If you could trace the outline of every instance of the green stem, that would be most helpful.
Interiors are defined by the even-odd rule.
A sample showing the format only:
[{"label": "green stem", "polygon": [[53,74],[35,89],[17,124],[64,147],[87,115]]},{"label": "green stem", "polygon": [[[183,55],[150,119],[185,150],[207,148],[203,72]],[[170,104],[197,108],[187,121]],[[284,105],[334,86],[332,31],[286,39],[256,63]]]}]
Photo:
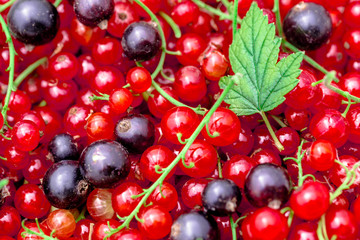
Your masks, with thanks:
[{"label": "green stem", "polygon": [[8,160],[4,157],[0,156],[0,159],[4,161],[6,161]]},{"label": "green stem", "polygon": [[0,14],[2,12],[11,6],[16,0],[11,0],[7,2],[6,3],[1,5],[0,8]]},{"label": "green stem", "polygon": [[0,182],[0,189],[1,189],[9,183],[9,180],[7,179],[2,179]]},{"label": "green stem", "polygon": [[350,100],[354,101],[358,103],[360,102],[360,98],[354,96],[349,93],[349,92],[339,89],[331,84],[332,80],[333,79],[329,78],[326,77],[324,82],[326,87],[342,96]]},{"label": "green stem", "polygon": [[284,148],[278,139],[265,113],[265,112],[262,111],[260,112],[259,113],[263,119],[266,126],[270,134],[274,141],[275,146],[277,147],[279,151],[285,150],[284,149]]},{"label": "green stem", "polygon": [[[306,55],[304,55],[304,60],[310,64],[312,66],[324,74],[328,76],[329,74],[330,76],[330,72],[325,69],[324,67],[319,64],[314,60],[308,56]],[[283,46],[284,46],[294,52],[299,52],[300,50],[290,43],[283,39],[282,42]],[[335,74],[334,76],[331,76],[331,77],[335,82],[339,82],[339,79],[338,79]]]},{"label": "green stem", "polygon": [[332,203],[337,197],[341,195],[343,191],[350,188],[356,178],[356,169],[360,166],[360,162],[358,162],[354,165],[352,169],[350,170],[341,162],[337,160],[335,160],[335,162],[345,169],[346,174],[346,178],[345,179],[342,183],[334,192],[330,194],[330,203]]},{"label": "green stem", "polygon": [[62,0],[56,0],[54,4],[53,4],[56,8],[61,4]]},{"label": "green stem", "polygon": [[283,37],[282,22],[280,13],[279,0],[275,0],[274,2],[274,6],[272,11],[275,13],[276,19],[276,24],[278,31],[279,36],[282,37]]},{"label": "green stem", "polygon": [[[210,6],[206,4],[200,0],[192,0],[192,2],[193,2],[201,8],[206,10],[211,13],[220,17],[220,20],[225,20],[225,19],[229,20],[233,20],[233,17],[228,14],[225,13],[220,10]],[[238,22],[241,22],[241,19],[238,19]]]},{"label": "green stem", "polygon": [[160,73],[163,78],[169,81],[174,82],[175,80],[175,79],[166,75],[167,74],[163,72],[165,71],[161,70]]},{"label": "green stem", "polygon": [[221,180],[223,178],[222,169],[221,159],[218,157],[218,175]]},{"label": "green stem", "polygon": [[235,224],[232,216],[230,215],[229,217],[231,230],[232,232],[232,240],[237,240],[237,234],[236,232],[237,224]]},{"label": "green stem", "polygon": [[166,49],[162,50],[166,52],[164,53],[171,55],[180,56],[181,54],[181,52],[179,51],[171,51]]},{"label": "green stem", "polygon": [[109,95],[105,94],[103,96],[99,96],[95,95],[91,96],[90,99],[92,101],[98,100],[102,100],[109,101]]},{"label": "green stem", "polygon": [[181,35],[181,31],[178,25],[174,22],[172,18],[164,12],[162,11],[160,11],[159,14],[170,26],[172,29],[176,38],[180,38],[182,34]]},{"label": "green stem", "polygon": [[140,6],[148,13],[151,18],[156,24],[157,25],[161,40],[161,45],[162,51],[159,62],[156,68],[152,74],[151,75],[152,79],[156,79],[155,78],[160,72],[163,67],[165,60],[166,52],[164,51],[166,48],[166,39],[164,33],[164,32],[159,21],[156,16],[145,4],[138,0],[134,0],[134,2],[135,2]]},{"label": "green stem", "polygon": [[222,3],[226,8],[230,15],[231,14],[233,13],[233,8],[232,10],[233,6],[228,0],[221,0]]},{"label": "green stem", "polygon": [[238,0],[234,0],[233,11],[233,21],[232,25],[233,29],[233,39],[235,39],[235,35],[237,31],[237,27],[238,11]]},{"label": "green stem", "polygon": [[170,102],[176,106],[180,106],[187,107],[191,109],[196,112],[196,113],[200,115],[204,115],[205,113],[206,112],[197,108],[194,108],[182,103],[179,101],[173,98],[168,94],[154,81],[152,81],[152,85],[155,89],[157,91],[166,99]]},{"label": "green stem", "polygon": [[224,90],[217,101],[214,104],[207,114],[204,117],[198,126],[188,140],[184,147],[178,155],[169,166],[164,169],[164,173],[162,173],[160,177],[146,190],[144,195],[136,207],[126,219],[122,225],[115,229],[110,230],[104,239],[108,239],[112,235],[118,232],[125,227],[128,227],[130,223],[137,214],[143,205],[144,205],[151,194],[159,185],[163,183],[163,182],[167,176],[180,161],[180,160],[184,158],[186,153],[189,149],[191,145],[196,139],[205,125],[216,110],[220,105],[234,84],[232,80]]},{"label": "green stem", "polygon": [[349,97],[348,101],[347,106],[343,113],[341,114],[345,119],[347,115],[347,114],[350,109],[351,105],[354,104]]},{"label": "green stem", "polygon": [[85,219],[85,215],[87,208],[88,207],[84,206],[78,217],[76,219],[76,223],[83,219]]},{"label": "green stem", "polygon": [[270,115],[280,126],[284,128],[285,127],[289,127],[280,119],[281,118],[275,115]]},{"label": "green stem", "polygon": [[47,61],[47,57],[42,57],[44,58],[41,58],[27,67],[19,76],[15,79],[13,87],[16,89],[21,84],[24,79],[28,76],[37,68],[41,65],[45,63]]},{"label": "green stem", "polygon": [[38,221],[37,217],[36,219],[35,217],[35,221],[38,227],[39,232],[36,232],[26,227],[25,224],[26,219],[24,219],[21,223],[22,228],[26,231],[25,232],[30,234],[38,236],[44,239],[45,240],[59,240],[56,238],[54,238],[46,235],[40,227]]},{"label": "green stem", "polygon": [[4,122],[4,124],[10,128],[11,128],[8,124],[7,120],[7,116],[8,106],[10,101],[10,97],[13,89],[14,77],[15,54],[15,50],[11,36],[7,25],[0,13],[0,23],[4,32],[6,36],[9,48],[9,76],[7,91],[4,102],[3,108],[1,112],[3,116]]}]

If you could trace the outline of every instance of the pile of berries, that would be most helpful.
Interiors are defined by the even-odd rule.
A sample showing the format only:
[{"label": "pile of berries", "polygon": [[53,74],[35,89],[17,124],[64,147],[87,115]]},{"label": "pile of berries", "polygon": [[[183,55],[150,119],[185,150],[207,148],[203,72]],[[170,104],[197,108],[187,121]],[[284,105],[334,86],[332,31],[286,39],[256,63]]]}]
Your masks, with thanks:
[{"label": "pile of berries", "polygon": [[[360,0],[311,0],[303,2],[296,0],[133,0],[0,0],[0,98],[2,102],[0,124],[0,240],[88,240],[142,240],[155,239],[188,240],[313,240],[360,240]],[[223,77],[234,75],[229,56],[229,45],[235,44],[234,27],[241,28],[243,19],[254,3],[260,8],[270,24],[277,26],[277,38],[282,37],[279,61],[294,52],[306,51],[296,87],[285,95],[285,101],[267,113],[237,116],[224,100],[231,86],[221,89],[219,83]],[[259,63],[255,57],[252,67]]]}]

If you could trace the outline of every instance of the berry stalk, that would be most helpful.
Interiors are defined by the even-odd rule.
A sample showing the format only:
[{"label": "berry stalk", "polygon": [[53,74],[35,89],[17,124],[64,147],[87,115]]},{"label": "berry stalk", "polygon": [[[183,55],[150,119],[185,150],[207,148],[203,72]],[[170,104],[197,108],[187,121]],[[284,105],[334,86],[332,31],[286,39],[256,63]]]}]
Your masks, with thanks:
[{"label": "berry stalk", "polygon": [[7,91],[3,107],[1,112],[4,120],[4,124],[8,127],[11,128],[8,124],[7,119],[7,115],[8,107],[10,100],[11,92],[13,91],[14,85],[14,72],[15,58],[15,54],[16,54],[14,46],[10,33],[9,29],[5,21],[1,15],[0,17],[0,23],[5,34],[9,48],[9,66],[7,70],[9,70],[9,77]]},{"label": "berry stalk", "polygon": [[105,239],[107,239],[114,234],[118,232],[125,227],[129,226],[129,225],[133,218],[137,218],[137,215],[140,209],[146,202],[146,201],[154,190],[163,183],[166,177],[171,171],[181,160],[185,158],[185,155],[188,150],[197,137],[208,122],[210,118],[216,110],[220,105],[234,84],[232,80],[230,83],[224,90],[218,99],[214,104],[207,114],[202,120],[196,129],[187,141],[187,143],[179,154],[168,167],[164,168],[163,171],[164,171],[158,179],[153,183],[151,187],[145,190],[141,200],[136,207],[129,216],[127,216],[125,221],[122,225],[115,229],[111,229],[111,231],[106,235]]},{"label": "berry stalk", "polygon": [[34,70],[47,61],[47,57],[44,57],[39,59],[27,67],[15,80],[13,85],[15,89],[18,88],[18,87],[27,76],[31,74]]}]

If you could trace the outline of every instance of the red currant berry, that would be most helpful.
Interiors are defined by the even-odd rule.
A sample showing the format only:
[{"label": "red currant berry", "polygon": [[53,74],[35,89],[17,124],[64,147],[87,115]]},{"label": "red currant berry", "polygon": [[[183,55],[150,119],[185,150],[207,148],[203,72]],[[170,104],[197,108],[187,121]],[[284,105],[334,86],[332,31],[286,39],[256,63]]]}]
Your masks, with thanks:
[{"label": "red currant berry", "polygon": [[54,231],[54,232],[53,236],[58,238],[61,239],[67,239],[71,236],[72,236],[76,228],[76,224],[75,219],[71,212],[69,210],[59,209],[50,213],[46,221],[48,227],[49,227],[50,231]]},{"label": "red currant berry", "polygon": [[224,178],[232,180],[239,188],[243,189],[244,187],[246,177],[249,172],[256,164],[252,159],[246,156],[238,155],[236,155],[232,157],[227,161],[226,161],[223,167],[223,174]]},{"label": "red currant berry", "polygon": [[206,44],[203,38],[200,36],[194,33],[189,33],[182,35],[182,37],[177,41],[176,46],[176,50],[180,51],[181,55],[177,56],[176,56],[179,62],[184,65],[193,65],[195,66],[199,65],[198,60],[199,57],[205,49],[206,48]]},{"label": "red currant berry", "polygon": [[217,165],[217,158],[218,160],[217,152],[213,146],[207,142],[202,140],[195,140],[191,145],[185,154],[185,158],[184,163],[188,166],[192,163],[194,166],[190,168],[186,167],[181,161],[179,164],[180,167],[183,172],[190,177],[199,178],[205,177],[211,174],[215,169]]},{"label": "red currant berry", "polygon": [[347,31],[346,31],[342,39],[343,45],[346,52],[349,56],[356,59],[360,58],[360,30],[358,29],[351,29]]},{"label": "red currant berry", "polygon": [[[170,165],[175,158],[176,156],[170,149],[164,146],[159,145],[155,145],[150,147],[142,154],[140,161],[140,168],[141,172],[145,175],[143,176],[154,183],[160,176],[160,174],[156,172],[162,170]],[[173,174],[175,172],[175,168],[173,168],[170,173],[169,173],[165,179],[169,179]]]},{"label": "red currant berry", "polygon": [[33,150],[38,146],[40,139],[40,135],[38,126],[33,122],[29,120],[23,120],[16,123],[12,130],[12,140],[15,147],[22,151],[29,151]]},{"label": "red currant berry", "polygon": [[21,218],[18,211],[13,207],[11,206],[2,206],[0,210],[0,233],[9,236],[15,236],[19,231],[21,224]]},{"label": "red currant berry", "polygon": [[126,76],[126,80],[128,84],[129,83],[132,90],[136,93],[142,93],[146,91],[151,85],[152,81],[151,75],[150,75],[149,71],[144,68],[140,67],[136,67],[131,69],[130,69]]},{"label": "red currant berry", "polygon": [[124,88],[120,88],[118,89],[114,89],[109,96],[109,104],[112,111],[113,112],[117,114],[120,114],[126,112],[127,109],[129,108],[133,101],[133,97],[132,93],[128,90]]},{"label": "red currant berry", "polygon": [[115,2],[114,11],[114,13],[108,22],[108,26],[107,30],[112,36],[121,38],[125,30],[130,24],[139,20],[139,18],[138,14],[134,8],[133,5],[128,2],[127,2],[117,1],[119,2]]},{"label": "red currant berry", "polygon": [[177,3],[172,10],[171,15],[173,19],[177,25],[182,27],[187,25],[195,21],[195,20],[199,14],[199,7],[194,3],[191,1],[188,0]]},{"label": "red currant berry", "polygon": [[151,194],[149,198],[149,201],[156,205],[160,205],[161,206],[165,209],[169,211],[173,210],[176,207],[178,199],[178,195],[176,190],[174,186],[169,183],[165,182],[164,182],[161,187],[158,186]]},{"label": "red currant berry", "polygon": [[192,209],[203,206],[202,199],[202,194],[205,188],[210,181],[211,180],[205,179],[194,179],[194,178],[189,180],[182,186],[181,191],[181,197],[183,204]]},{"label": "red currant berry", "polygon": [[214,136],[209,136],[207,132],[206,127],[203,128],[201,132],[204,137],[206,141],[216,146],[225,146],[233,143],[237,140],[240,133],[241,125],[240,121],[234,112],[226,108],[219,107],[213,114],[210,118],[208,123],[208,127],[209,133]]},{"label": "red currant berry", "polygon": [[333,144],[330,142],[326,140],[318,140],[314,142],[313,142],[311,146],[310,151],[309,165],[313,168],[319,171],[325,171],[330,169],[333,165],[337,155],[336,150]]},{"label": "red currant berry", "polygon": [[160,239],[164,237],[170,233],[171,228],[172,224],[172,220],[171,216],[167,210],[158,205],[153,205],[142,210],[139,214],[139,218],[143,220],[142,222],[138,222],[138,226],[140,231],[148,238],[153,239]]},{"label": "red currant berry", "polygon": [[131,197],[140,194],[144,191],[142,189],[138,184],[131,182],[127,182],[120,185],[114,189],[112,196],[112,206],[117,215],[121,217],[125,217],[129,215],[136,207],[140,201],[142,197],[133,198]]},{"label": "red currant berry", "polygon": [[89,194],[86,204],[87,208],[87,209],[91,217],[96,221],[102,221],[100,220],[110,219],[114,217],[114,211],[112,205],[112,190],[110,189],[102,189],[98,188],[94,190]]},{"label": "red currant berry", "polygon": [[61,81],[67,81],[73,78],[77,75],[79,68],[79,64],[77,59],[73,54],[65,52],[62,52],[50,58],[49,62],[49,66],[48,68],[51,75],[55,78]]},{"label": "red currant berry", "polygon": [[335,147],[339,147],[345,144],[349,136],[350,132],[350,127],[347,119],[342,116],[341,113],[336,110],[332,109],[327,109],[316,114],[312,119],[309,126],[310,131],[313,136],[317,139],[322,139],[327,140],[333,143]]},{"label": "red currant berry", "polygon": [[191,102],[195,102],[199,101],[205,97],[207,88],[205,79],[201,71],[197,67],[193,66],[186,66],[181,68],[177,71],[175,75],[175,79],[173,87],[176,94],[178,96],[185,101]]},{"label": "red currant berry", "polygon": [[358,224],[357,224],[355,216],[349,211],[345,209],[339,209],[334,207],[329,209],[325,216],[325,221],[326,229],[328,236],[331,240],[335,235],[337,239],[342,240],[355,240],[358,232]]},{"label": "red currant berry", "polygon": [[14,202],[16,208],[23,217],[31,219],[40,218],[46,215],[50,209],[50,204],[46,198],[44,192],[37,185],[31,184],[25,184],[20,187],[17,191],[15,195]]},{"label": "red currant berry", "polygon": [[293,192],[290,198],[290,206],[293,210],[296,216],[300,217],[301,219],[308,220],[314,220],[319,218],[326,212],[329,207],[330,203],[330,198],[329,191],[327,187],[321,183],[317,182],[306,182],[304,185],[297,189]]},{"label": "red currant berry", "polygon": [[181,133],[181,140],[183,141],[190,137],[196,128],[199,122],[199,119],[196,113],[191,109],[187,107],[175,107],[166,112],[161,121],[161,127],[164,137],[170,141],[175,144],[180,144],[178,137]]},{"label": "red currant berry", "polygon": [[287,222],[287,218],[277,210],[267,207],[257,209],[253,214],[252,214],[245,218],[244,222],[242,223],[241,232],[242,230],[244,240],[274,240],[285,239],[287,236],[289,231]]},{"label": "red currant berry", "polygon": [[322,93],[321,94],[321,89],[318,85],[314,87],[311,84],[317,81],[314,75],[309,71],[304,69],[301,73],[299,77],[299,81],[298,85],[285,96],[286,98],[285,103],[289,106],[295,109],[299,109],[299,110],[308,108],[309,107],[321,99]]},{"label": "red currant berry", "polygon": [[96,61],[101,64],[106,65],[110,65],[116,63],[119,59],[122,53],[122,49],[120,41],[114,38],[108,37],[100,39],[93,45],[92,50],[92,55],[95,60]]}]

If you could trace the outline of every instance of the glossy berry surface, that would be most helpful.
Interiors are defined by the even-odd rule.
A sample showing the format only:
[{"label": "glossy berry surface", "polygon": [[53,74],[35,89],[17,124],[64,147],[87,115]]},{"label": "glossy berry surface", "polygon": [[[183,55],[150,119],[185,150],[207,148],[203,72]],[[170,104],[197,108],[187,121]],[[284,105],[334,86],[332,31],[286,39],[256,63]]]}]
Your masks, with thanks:
[{"label": "glossy berry surface", "polygon": [[76,228],[76,224],[75,219],[71,212],[67,210],[60,209],[54,211],[50,213],[46,221],[47,226],[48,226],[51,231],[55,231],[53,236],[58,238],[61,239],[67,239],[71,236],[72,236]]},{"label": "glossy berry surface", "polygon": [[140,218],[143,219],[143,222],[138,222],[138,226],[140,231],[146,236],[151,239],[159,239],[169,234],[171,229],[172,223],[172,219],[170,215],[167,210],[158,205],[154,205],[146,208],[142,210],[139,215]]},{"label": "glossy berry surface", "polygon": [[120,119],[115,128],[115,132],[116,140],[126,147],[127,150],[132,153],[142,153],[154,143],[155,137],[155,128],[153,123],[149,119],[142,115],[129,115]]},{"label": "glossy berry surface", "polygon": [[144,22],[136,22],[129,25],[124,32],[122,40],[122,46],[125,54],[129,59],[137,61],[144,61],[149,60],[155,56],[158,52],[160,48],[161,43],[160,36],[156,28],[148,23]]},{"label": "glossy berry surface", "polygon": [[180,144],[178,138],[178,134],[181,134],[181,140],[183,141],[191,136],[191,135],[196,128],[199,119],[196,113],[192,110],[188,108],[184,107],[175,107],[168,111],[163,117],[161,123],[161,128],[163,132],[165,138],[175,144]]},{"label": "glossy berry surface", "polygon": [[128,152],[121,144],[114,141],[105,140],[101,140],[93,143],[86,147],[82,153],[80,157],[79,161],[81,172],[85,179],[89,182],[96,187],[100,187],[104,188],[109,187],[123,179],[129,174],[130,168],[130,163],[128,157]]},{"label": "glossy berry surface", "polygon": [[14,37],[21,42],[32,45],[41,45],[50,42],[56,35],[60,25],[60,20],[59,15],[55,7],[51,3],[46,0],[19,0],[12,6],[8,14],[9,29]]},{"label": "glossy berry surface", "polygon": [[213,217],[203,213],[204,212],[200,212],[192,211],[194,212],[187,213],[180,216],[173,224],[171,228],[171,232],[170,239],[175,240],[197,239],[197,238],[201,239],[212,240],[219,239],[219,231],[216,222]]},{"label": "glossy berry surface", "polygon": [[99,221],[113,218],[115,213],[113,208],[112,205],[112,193],[113,193],[112,189],[105,189],[97,188],[92,191],[87,198],[86,205],[86,207],[90,215],[95,221]]},{"label": "glossy berry surface", "polygon": [[214,180],[208,183],[202,194],[202,199],[204,207],[209,213],[215,216],[225,216],[235,212],[241,201],[241,193],[239,187],[235,183],[230,180],[224,179],[224,180],[220,179],[218,180]]},{"label": "glossy berry surface", "polygon": [[46,196],[50,203],[58,208],[62,208],[68,209],[75,208],[79,206],[84,203],[89,193],[91,188],[88,182],[84,179],[82,175],[77,161],[63,160],[51,166],[48,170],[45,175],[42,183],[44,190]]},{"label": "glossy berry surface", "polygon": [[[155,181],[160,177],[160,174],[156,172],[156,168],[159,168],[158,171],[163,169],[170,165],[176,156],[170,149],[164,146],[159,145],[155,145],[150,147],[142,154],[140,161],[140,168],[145,178],[149,180],[154,182]],[[168,175],[166,178],[167,180],[173,174],[175,169],[173,169]]]},{"label": "glossy berry surface", "polygon": [[268,206],[272,208],[277,209],[282,205],[286,203],[290,197],[291,185],[290,177],[285,169],[279,166],[268,163],[258,165],[251,169],[245,180],[245,185],[244,189],[246,198],[248,199],[251,204],[257,207],[261,207]]},{"label": "glossy berry surface", "polygon": [[79,157],[79,152],[77,144],[71,135],[67,134],[58,134],[51,140],[48,146],[48,149],[52,156],[55,162],[57,162],[63,160],[77,160]]},{"label": "glossy berry surface", "polygon": [[111,0],[74,0],[74,5],[73,3],[75,13],[78,20],[85,25],[90,27],[94,27],[98,25],[100,23],[105,20],[107,20],[112,16],[114,9],[114,2]]},{"label": "glossy berry surface", "polygon": [[290,206],[294,211],[295,215],[305,220],[314,220],[319,218],[326,212],[329,207],[330,203],[330,197],[329,192],[326,186],[321,183],[317,182],[307,182],[302,186],[293,192],[290,198]]},{"label": "glossy berry surface", "polygon": [[283,24],[284,32],[286,37],[288,41],[292,43],[297,47],[303,50],[314,50],[318,48],[327,41],[330,36],[332,29],[331,19],[329,14],[324,7],[315,3],[308,2],[310,3],[301,2],[291,9],[284,19]]},{"label": "glossy berry surface", "polygon": [[240,133],[241,125],[240,121],[236,115],[230,109],[219,107],[210,118],[208,123],[208,127],[209,133],[216,137],[212,137],[207,134],[206,126],[202,131],[202,134],[207,141],[212,144],[216,146],[225,146],[234,143],[238,137]]},{"label": "glossy berry surface", "polygon": [[27,184],[22,186],[17,190],[15,195],[14,202],[16,208],[20,214],[22,216],[26,218],[32,219],[44,217],[49,211],[51,206],[49,202],[46,198],[44,193],[42,189],[40,189],[37,185],[33,184]]},{"label": "glossy berry surface", "polygon": [[139,202],[142,199],[138,198],[133,198],[131,197],[137,195],[142,192],[142,188],[137,184],[136,183],[128,182],[129,183],[124,183],[116,187],[113,192],[111,202],[112,202],[112,206],[114,210],[120,217],[124,217],[130,214]]},{"label": "glossy berry surface", "polygon": [[184,162],[188,167],[191,163],[195,165],[191,168],[188,168],[181,163],[179,165],[182,171],[189,176],[197,178],[205,177],[211,174],[215,170],[217,163],[217,153],[215,149],[212,145],[205,141],[201,140],[195,140],[186,153]]},{"label": "glossy berry surface", "polygon": [[241,229],[243,233],[244,240],[260,239],[263,240],[267,239],[268,240],[273,240],[282,239],[286,237],[289,231],[287,223],[287,218],[277,210],[268,207],[264,207],[258,209],[244,220],[243,224]]}]

